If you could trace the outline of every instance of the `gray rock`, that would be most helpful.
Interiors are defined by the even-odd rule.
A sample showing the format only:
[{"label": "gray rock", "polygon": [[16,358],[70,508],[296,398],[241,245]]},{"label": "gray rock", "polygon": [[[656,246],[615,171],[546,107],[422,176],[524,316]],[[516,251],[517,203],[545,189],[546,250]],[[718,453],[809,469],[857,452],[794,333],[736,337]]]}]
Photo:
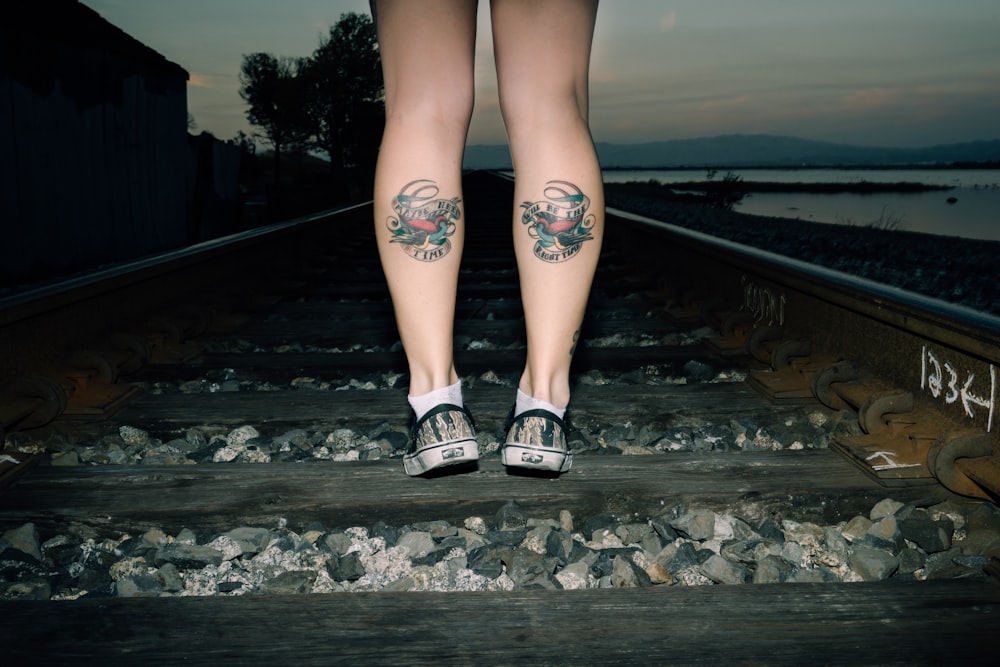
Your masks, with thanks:
[{"label": "gray rock", "polygon": [[[396,544],[402,532],[400,528],[388,525],[381,520],[374,523],[369,529],[369,537],[373,538],[382,537],[385,541],[387,546],[392,546]],[[346,547],[343,551],[346,551]]]},{"label": "gray rock", "polygon": [[223,536],[227,537],[235,541],[239,546],[244,556],[249,558],[257,554],[266,549],[272,538],[272,532],[266,528],[256,527],[239,527],[223,533]]},{"label": "gray rock", "polygon": [[849,553],[849,546],[845,537],[835,527],[826,527],[824,533],[824,543],[829,551],[836,555],[845,561]]},{"label": "gray rock", "polygon": [[719,584],[740,584],[745,583],[751,580],[751,576],[749,570],[717,554],[713,554],[700,565],[700,572],[705,576]]},{"label": "gray rock", "polygon": [[628,424],[617,424],[606,430],[601,437],[606,447],[614,447],[618,449],[623,449],[633,442],[636,438],[635,430],[630,423]]},{"label": "gray rock", "polygon": [[[79,541],[67,535],[60,535],[48,540],[42,544],[42,550],[46,561],[51,563],[57,567],[66,567],[78,560],[81,554],[81,545]],[[3,550],[3,540],[0,538],[0,551]]]},{"label": "gray rock", "polygon": [[809,557],[804,547],[800,543],[788,541],[781,546],[780,556],[798,567],[805,567],[809,562]]},{"label": "gray rock", "polygon": [[379,460],[383,457],[383,453],[381,449],[377,448],[368,448],[359,453],[359,461],[374,461]]},{"label": "gray rock", "polygon": [[429,532],[419,531],[412,531],[402,534],[395,545],[406,549],[411,558],[424,556],[430,553],[436,549],[436,544],[433,538]]},{"label": "gray rock", "polygon": [[692,447],[693,451],[728,451],[735,446],[735,441],[730,430],[724,426],[716,425],[707,425],[692,433],[693,439]]},{"label": "gray rock", "polygon": [[828,580],[824,572],[818,569],[800,568],[795,568],[793,572],[787,577],[786,582],[791,583],[824,583]]},{"label": "gray rock", "polygon": [[575,562],[567,566],[563,569],[555,574],[555,577],[560,583],[564,589],[574,590],[579,589],[585,589],[589,586],[588,568],[587,564],[582,562]]},{"label": "gray rock", "polygon": [[332,557],[326,561],[326,568],[331,578],[338,582],[347,581],[356,581],[366,574],[365,569],[357,552],[351,552],[338,557]]},{"label": "gray rock", "polygon": [[157,550],[154,562],[158,567],[170,562],[180,569],[200,569],[210,565],[219,566],[223,561],[223,554],[219,551],[206,546],[173,542]]},{"label": "gray rock", "polygon": [[898,522],[894,516],[889,515],[873,523],[864,536],[864,543],[876,549],[884,549],[898,552],[904,545],[903,537],[899,529]]},{"label": "gray rock", "polygon": [[467,554],[467,565],[476,574],[491,579],[498,577],[503,571],[503,559],[509,557],[510,547],[493,544],[489,544],[470,550]]},{"label": "gray rock", "polygon": [[849,520],[841,531],[843,536],[848,540],[852,542],[863,540],[868,531],[874,523],[866,517],[858,515]]},{"label": "gray rock", "polygon": [[43,578],[33,579],[15,581],[0,581],[0,600],[50,600],[52,593],[52,588],[48,580]]},{"label": "gray rock", "polygon": [[670,526],[670,521],[676,517],[672,512],[666,514],[662,514],[650,519],[650,525],[665,544],[669,543],[677,539],[678,535],[676,531]]},{"label": "gray rock", "polygon": [[711,510],[703,509],[700,509],[688,512],[670,522],[671,527],[683,535],[693,540],[700,541],[708,540],[714,538],[716,515]]},{"label": "gray rock", "polygon": [[888,498],[880,501],[874,506],[870,512],[869,517],[874,523],[884,518],[894,515],[905,504]]},{"label": "gray rock", "polygon": [[546,555],[557,559],[564,565],[569,562],[573,550],[574,544],[571,534],[561,528],[549,531],[545,539]]},{"label": "gray rock", "polygon": [[973,553],[1000,558],[1000,510],[988,503],[983,503],[972,511],[968,516],[965,528],[967,534],[961,543],[965,553]]},{"label": "gray rock", "polygon": [[752,582],[756,584],[778,583],[786,581],[792,574],[796,568],[792,564],[779,556],[775,555],[768,555],[758,562],[756,570],[753,575]]},{"label": "gray rock", "polygon": [[910,548],[903,548],[898,555],[899,565],[898,572],[901,574],[911,574],[923,568],[926,562],[927,554],[918,549]]},{"label": "gray rock", "polygon": [[689,360],[683,367],[685,377],[691,382],[697,383],[700,382],[707,382],[711,380],[715,377],[715,371],[713,367],[706,363],[696,360]]},{"label": "gray rock", "polygon": [[861,545],[857,545],[853,548],[848,560],[849,567],[866,581],[880,581],[888,578],[899,568],[899,560],[891,554],[885,551]]},{"label": "gray rock", "polygon": [[120,579],[115,585],[115,592],[118,597],[159,597],[164,591],[158,578],[151,574],[139,574]]},{"label": "gray rock", "polygon": [[981,570],[987,566],[991,559],[989,557],[980,555],[969,555],[963,554],[954,558],[955,565]]},{"label": "gray rock", "polygon": [[158,568],[154,574],[162,589],[167,592],[178,592],[184,590],[184,583],[176,567],[171,563],[166,563]]},{"label": "gray rock", "polygon": [[33,523],[26,523],[18,527],[5,531],[0,539],[0,544],[6,543],[9,547],[21,552],[29,555],[38,560],[42,560],[42,555],[39,534],[36,527]]},{"label": "gray rock", "polygon": [[964,553],[969,553],[987,555],[1000,558],[1000,530],[996,530],[989,527],[977,527],[968,531],[963,539],[954,544],[961,547]]},{"label": "gray rock", "polygon": [[715,533],[714,537],[717,539],[727,539],[746,540],[760,537],[748,523],[737,517],[730,514],[716,514]]},{"label": "gray rock", "polygon": [[946,518],[934,521],[925,510],[919,509],[911,513],[906,518],[899,521],[899,529],[903,538],[915,543],[928,554],[948,550],[951,546],[951,537],[954,530],[954,526],[951,520]]},{"label": "gray rock", "polygon": [[658,533],[651,531],[638,542],[638,546],[651,558],[655,557],[669,541],[664,540]]},{"label": "gray rock", "polygon": [[700,565],[701,561],[693,545],[689,542],[683,542],[670,545],[663,550],[656,560],[672,575],[676,576],[680,571]]},{"label": "gray rock", "polygon": [[79,454],[75,451],[69,451],[67,452],[54,454],[51,458],[51,465],[54,467],[73,467],[81,465]]},{"label": "gray rock", "polygon": [[975,530],[988,528],[994,530],[1000,531],[1000,508],[990,503],[980,503],[968,514],[966,530]]},{"label": "gray rock", "polygon": [[497,531],[513,531],[525,528],[527,525],[527,515],[523,508],[515,501],[511,500],[500,508],[494,518],[494,526]]},{"label": "gray rock", "polygon": [[924,567],[927,577],[931,578],[936,575],[941,571],[946,570],[955,566],[954,559],[962,554],[961,548],[953,546],[951,549],[944,551],[928,555]]},{"label": "gray rock", "polygon": [[183,528],[175,537],[174,542],[179,543],[192,545],[197,544],[197,536],[193,531],[187,528]]},{"label": "gray rock", "polygon": [[259,589],[261,593],[271,595],[281,595],[306,593],[310,591],[317,576],[317,572],[310,570],[294,570],[283,572],[272,578],[262,583]]},{"label": "gray rock", "polygon": [[648,523],[631,523],[629,524],[620,524],[614,529],[614,533],[625,545],[638,544],[647,535],[655,531]]},{"label": "gray rock", "polygon": [[[337,556],[347,553],[353,543],[351,537],[344,532],[334,531],[321,536],[316,546]],[[386,545],[395,544],[395,538],[391,543],[387,540]]]},{"label": "gray rock", "polygon": [[447,537],[457,535],[457,527],[447,521],[441,520],[429,521],[416,523],[411,526],[412,530],[428,532],[435,541],[439,541]]},{"label": "gray rock", "polygon": [[49,568],[41,561],[28,554],[14,548],[8,547],[0,552],[0,581],[11,581],[24,580],[32,578],[39,578],[49,574]]},{"label": "gray rock", "polygon": [[123,424],[119,429],[119,436],[126,445],[146,445],[149,441],[149,434],[145,431],[141,429]]},{"label": "gray rock", "polygon": [[633,561],[624,554],[619,554],[612,560],[611,583],[613,588],[629,588],[646,587],[652,584],[648,575],[634,564]]},{"label": "gray rock", "polygon": [[728,560],[746,564],[753,563],[761,558],[761,552],[760,547],[766,544],[764,540],[757,538],[755,539],[736,540],[725,542],[720,550],[720,554]]},{"label": "gray rock", "polygon": [[663,436],[664,432],[661,427],[645,424],[638,429],[636,443],[642,446],[648,446],[655,445]]},{"label": "gray rock", "polygon": [[785,542],[785,535],[778,522],[771,518],[766,518],[759,526],[756,531],[757,534],[769,541],[781,544]]},{"label": "gray rock", "polygon": [[504,531],[489,531],[483,536],[486,542],[511,547],[516,547],[520,545],[527,536],[528,532],[527,527],[522,527],[521,529]]},{"label": "gray rock", "polygon": [[531,583],[539,583],[535,581],[541,576],[553,573],[546,570],[546,559],[544,555],[525,548],[516,548],[506,558],[507,574],[514,582],[517,587],[521,588]]}]

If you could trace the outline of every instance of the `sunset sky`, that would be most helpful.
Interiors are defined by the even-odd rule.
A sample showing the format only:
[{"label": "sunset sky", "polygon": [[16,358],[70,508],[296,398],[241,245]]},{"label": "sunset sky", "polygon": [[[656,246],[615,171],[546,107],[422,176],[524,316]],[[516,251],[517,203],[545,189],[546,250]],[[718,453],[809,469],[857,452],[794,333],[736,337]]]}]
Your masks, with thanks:
[{"label": "sunset sky", "polygon": [[[591,126],[597,142],[627,143],[733,134],[775,134],[862,145],[913,147],[1000,137],[1000,1],[986,0],[602,0],[591,68]],[[296,57],[309,56],[344,12],[369,12],[366,0],[82,0],[105,19],[190,72],[187,101],[198,131],[207,131],[224,140],[250,128],[237,90],[242,55],[257,52]],[[477,101],[469,144],[505,142],[498,110],[487,1],[480,2],[477,56]]]}]

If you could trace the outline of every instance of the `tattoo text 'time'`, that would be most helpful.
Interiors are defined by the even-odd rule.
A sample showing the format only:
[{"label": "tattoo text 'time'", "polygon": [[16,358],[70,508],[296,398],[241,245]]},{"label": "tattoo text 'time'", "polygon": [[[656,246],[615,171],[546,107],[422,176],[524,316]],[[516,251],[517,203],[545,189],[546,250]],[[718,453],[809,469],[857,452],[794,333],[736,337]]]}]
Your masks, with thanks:
[{"label": "tattoo text 'time'", "polygon": [[456,231],[456,222],[462,217],[458,197],[448,199],[438,198],[439,188],[433,180],[419,179],[406,184],[392,201],[391,205],[395,215],[387,220],[387,226],[392,236],[389,242],[398,243],[409,256],[421,261],[435,261],[447,255],[452,247],[449,237]]}]

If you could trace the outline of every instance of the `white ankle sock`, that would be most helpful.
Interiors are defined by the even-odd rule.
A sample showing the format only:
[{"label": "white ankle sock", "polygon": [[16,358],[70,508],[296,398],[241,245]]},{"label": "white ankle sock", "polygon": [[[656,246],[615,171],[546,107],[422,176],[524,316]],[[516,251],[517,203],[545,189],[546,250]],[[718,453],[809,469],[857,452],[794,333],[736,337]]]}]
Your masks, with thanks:
[{"label": "white ankle sock", "polygon": [[515,417],[526,411],[534,409],[543,409],[555,414],[561,419],[565,416],[566,408],[558,408],[554,405],[544,400],[534,398],[526,394],[518,388],[517,392],[514,413]]},{"label": "white ankle sock", "polygon": [[427,393],[419,396],[408,396],[408,400],[416,415],[417,421],[430,410],[438,405],[446,403],[464,407],[462,395],[461,380],[453,384]]}]

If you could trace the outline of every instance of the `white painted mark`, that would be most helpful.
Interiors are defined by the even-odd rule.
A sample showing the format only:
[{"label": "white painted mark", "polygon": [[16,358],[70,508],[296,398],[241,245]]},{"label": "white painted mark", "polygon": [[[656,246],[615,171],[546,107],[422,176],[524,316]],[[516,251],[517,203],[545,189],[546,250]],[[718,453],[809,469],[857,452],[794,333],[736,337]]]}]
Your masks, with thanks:
[{"label": "white painted mark", "polygon": [[919,467],[922,464],[916,463],[900,463],[894,460],[895,452],[889,451],[878,451],[866,457],[865,461],[872,461],[873,459],[880,458],[886,462],[882,464],[872,464],[872,469],[876,471],[901,468]]},{"label": "white painted mark", "polygon": [[981,388],[974,391],[976,375],[973,371],[966,371],[963,380],[961,372],[951,362],[941,360],[937,354],[924,345],[921,354],[921,389],[929,392],[932,397],[940,399],[949,405],[959,402],[968,418],[976,418],[976,409],[984,409],[988,410],[986,421],[987,431],[991,431],[994,419],[997,389],[997,373],[995,365],[989,364],[989,388],[987,393],[982,393]]}]

